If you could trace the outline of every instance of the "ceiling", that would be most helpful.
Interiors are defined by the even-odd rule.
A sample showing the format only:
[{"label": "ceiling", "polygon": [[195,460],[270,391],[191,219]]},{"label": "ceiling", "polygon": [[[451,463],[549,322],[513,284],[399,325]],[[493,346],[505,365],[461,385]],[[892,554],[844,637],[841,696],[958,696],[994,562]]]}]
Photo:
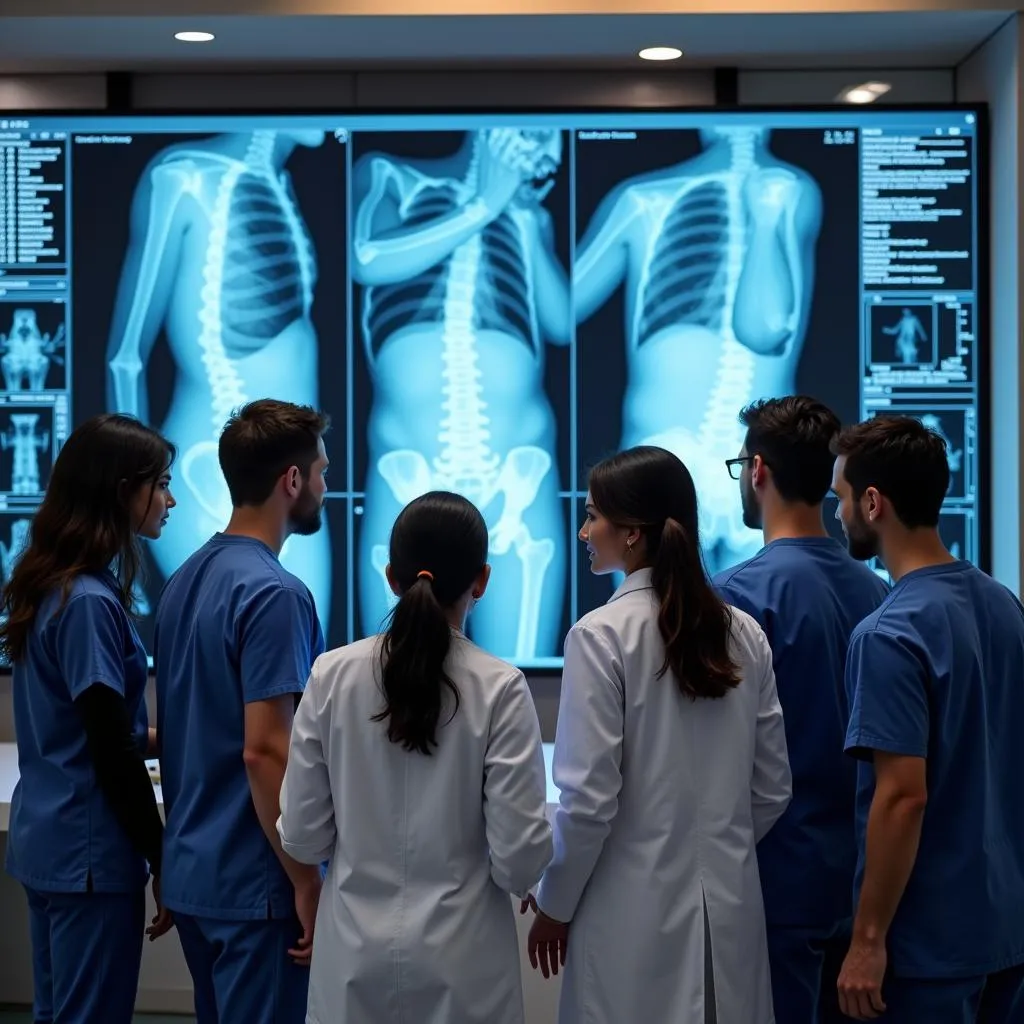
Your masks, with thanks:
[{"label": "ceiling", "polygon": [[[675,45],[685,50],[685,59],[661,65],[677,72],[688,67],[737,66],[746,68],[955,67],[1013,14],[1006,9],[794,14],[601,14],[402,16],[265,16],[175,17],[53,16],[63,0],[32,0],[32,8],[51,17],[6,17],[12,6],[24,9],[18,0],[0,0],[0,73],[92,70],[305,68],[414,67],[507,67],[652,68],[636,58],[637,49],[651,45]],[[184,44],[173,40],[174,31],[202,28],[217,34],[214,43]]]}]

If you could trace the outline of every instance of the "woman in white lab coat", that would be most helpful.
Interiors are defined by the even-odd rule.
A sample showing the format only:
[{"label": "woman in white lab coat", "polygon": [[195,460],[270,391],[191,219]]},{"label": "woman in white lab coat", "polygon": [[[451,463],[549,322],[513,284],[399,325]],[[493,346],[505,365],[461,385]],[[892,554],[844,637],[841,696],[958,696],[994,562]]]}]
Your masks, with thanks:
[{"label": "woman in white lab coat", "polygon": [[461,632],[468,610],[486,589],[488,532],[478,509],[457,494],[431,491],[405,507],[392,529],[387,580],[399,599],[386,633],[324,654],[316,661],[295,716],[278,826],[284,851],[302,863],[329,861],[315,926],[306,1024],[523,1024],[523,1005],[513,895],[522,897],[538,880],[552,853],[540,728],[533,700],[522,672],[475,647]]},{"label": "woman in white lab coat", "polygon": [[555,854],[539,886],[529,944],[530,959],[546,973],[565,964],[559,1019],[561,1024],[768,1024],[774,1020],[755,844],[784,812],[792,792],[782,715],[767,640],[752,618],[721,603],[705,577],[698,544],[697,500],[691,474],[675,456],[660,448],[640,447],[621,452],[592,470],[581,540],[587,545],[594,573],[626,572],[625,580],[607,604],[584,616],[567,636],[553,769],[561,800],[554,824]]}]

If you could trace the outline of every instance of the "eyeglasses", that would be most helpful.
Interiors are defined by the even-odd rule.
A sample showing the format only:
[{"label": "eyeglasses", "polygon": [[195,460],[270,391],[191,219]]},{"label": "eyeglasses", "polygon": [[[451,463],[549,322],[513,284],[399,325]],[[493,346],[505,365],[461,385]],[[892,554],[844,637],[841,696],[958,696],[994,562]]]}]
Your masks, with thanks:
[{"label": "eyeglasses", "polygon": [[739,480],[741,475],[743,464],[752,461],[753,456],[739,457],[725,460],[725,464],[731,478],[735,480]]}]

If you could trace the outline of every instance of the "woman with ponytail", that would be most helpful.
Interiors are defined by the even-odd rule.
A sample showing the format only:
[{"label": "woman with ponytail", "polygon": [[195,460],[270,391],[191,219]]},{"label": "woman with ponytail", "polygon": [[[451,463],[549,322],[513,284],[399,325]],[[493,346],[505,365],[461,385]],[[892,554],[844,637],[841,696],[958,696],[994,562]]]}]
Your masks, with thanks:
[{"label": "woman with ponytail", "polygon": [[638,446],[604,461],[592,470],[581,536],[595,574],[625,572],[625,580],[607,604],[581,618],[566,639],[553,771],[561,802],[555,820],[555,855],[539,886],[529,944],[530,961],[546,975],[564,965],[559,1024],[619,1024],[630,1021],[682,1024],[772,1024],[774,1019],[755,844],[784,812],[792,784],[768,641],[751,617],[722,603],[706,578],[699,547],[697,499],[691,475],[680,460],[662,448]]},{"label": "woman with ponytail", "polygon": [[521,898],[536,884],[552,853],[540,729],[534,703],[522,672],[477,648],[463,635],[464,620],[488,587],[488,532],[480,512],[462,496],[431,491],[403,509],[392,529],[386,578],[398,600],[384,633],[325,654],[317,660],[295,716],[278,826],[285,852],[305,864],[330,860],[314,934],[307,1021],[313,1024],[354,1024],[403,1019],[425,1024],[523,1024],[523,1004],[512,894]]}]

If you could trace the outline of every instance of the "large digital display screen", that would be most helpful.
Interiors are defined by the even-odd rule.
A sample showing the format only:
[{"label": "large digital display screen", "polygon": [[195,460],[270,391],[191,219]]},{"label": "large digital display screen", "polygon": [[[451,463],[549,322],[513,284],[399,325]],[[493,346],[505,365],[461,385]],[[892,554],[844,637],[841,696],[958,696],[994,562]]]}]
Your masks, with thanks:
[{"label": "large digital display screen", "polygon": [[474,641],[524,668],[558,667],[568,625],[611,595],[615,580],[591,576],[578,534],[590,465],[621,447],[645,443],[668,447],[687,463],[698,486],[705,563],[712,574],[756,552],[762,538],[742,524],[739,490],[724,465],[744,441],[737,412],[754,398],[813,393],[849,423],[885,411],[909,411],[947,438],[952,480],[940,530],[956,554],[978,562],[986,420],[980,403],[979,172],[979,111],[844,108],[815,111],[747,111],[423,114],[0,116],[0,549],[5,577],[17,556],[57,451],[73,425],[104,409],[132,413],[164,431],[180,448],[172,486],[178,502],[161,540],[147,544],[148,575],[139,592],[144,639],[162,582],[230,516],[230,502],[217,460],[217,436],[233,408],[262,396],[318,405],[331,414],[329,490],[321,532],[288,540],[281,561],[311,587],[331,646],[377,631],[393,600],[384,578],[390,527],[402,505],[431,488],[455,489],[477,503],[489,525],[492,583],[468,622]]}]

